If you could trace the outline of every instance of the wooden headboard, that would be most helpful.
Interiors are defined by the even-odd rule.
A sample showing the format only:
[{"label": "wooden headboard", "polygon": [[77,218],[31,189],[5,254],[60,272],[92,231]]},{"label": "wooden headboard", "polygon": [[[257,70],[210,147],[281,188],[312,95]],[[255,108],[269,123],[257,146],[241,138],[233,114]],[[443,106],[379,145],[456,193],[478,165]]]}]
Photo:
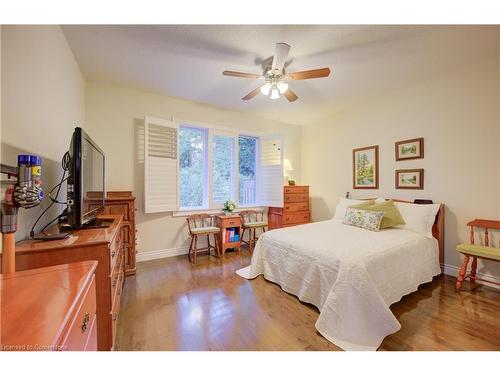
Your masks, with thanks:
[{"label": "wooden headboard", "polygon": [[[437,214],[432,230],[433,237],[437,239],[439,248],[439,261],[441,269],[441,273],[444,273],[444,256],[445,234],[445,209],[444,204],[440,204],[440,207]],[[398,199],[390,199],[396,202],[410,203],[414,204],[414,202],[407,201]],[[370,199],[375,199],[373,198],[367,198]],[[426,204],[424,203],[418,203],[421,204]]]}]

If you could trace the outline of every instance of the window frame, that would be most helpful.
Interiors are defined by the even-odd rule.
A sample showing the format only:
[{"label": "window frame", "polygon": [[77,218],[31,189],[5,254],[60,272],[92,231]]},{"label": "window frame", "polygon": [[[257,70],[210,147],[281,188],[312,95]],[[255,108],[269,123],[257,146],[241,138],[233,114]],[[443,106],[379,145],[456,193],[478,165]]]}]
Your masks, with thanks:
[{"label": "window frame", "polygon": [[[172,212],[172,216],[187,216],[202,211],[211,214],[221,213],[223,205],[212,201],[212,180],[213,146],[213,136],[218,135],[234,137],[233,187],[233,196],[232,200],[236,202],[238,207],[234,212],[239,212],[240,210],[252,208],[258,210],[264,210],[264,207],[258,204],[259,188],[259,162],[260,144],[263,133],[253,133],[248,131],[214,125],[192,120],[186,120],[174,117],[174,121],[177,125],[179,130],[179,136],[182,127],[198,129],[205,131],[205,141],[207,146],[205,149],[205,165],[204,178],[206,189],[204,189],[204,206],[200,207],[180,207],[180,177],[178,182],[179,200],[179,205],[178,210]],[[246,137],[256,138],[257,140],[255,159],[256,164],[256,202],[252,205],[239,205],[239,136]]]},{"label": "window frame", "polygon": [[[238,164],[237,175],[238,179],[236,187],[238,200],[236,202],[239,207],[247,209],[257,207],[262,207],[258,204],[259,190],[258,192],[259,186],[259,166],[260,144],[260,139],[262,135],[260,136],[251,135],[245,132],[246,133],[238,133],[238,155],[237,153]],[[255,203],[248,205],[240,205],[239,200],[239,137],[256,138],[256,145],[255,160],[254,158],[255,164],[255,178],[256,182],[255,191]]]},{"label": "window frame", "polygon": [[232,138],[233,144],[232,178],[231,195],[230,200],[238,202],[239,198],[239,191],[238,187],[239,179],[238,173],[239,167],[239,162],[238,158],[239,154],[239,149],[238,144],[239,134],[235,132],[231,132],[217,129],[209,129],[209,153],[208,157],[209,163],[209,177],[208,182],[209,202],[208,209],[222,209],[224,204],[213,201],[213,156],[214,144],[213,140],[215,136],[219,136]]},{"label": "window frame", "polygon": [[[209,134],[208,129],[190,124],[180,123],[178,124],[179,140],[179,158],[178,163],[180,163],[180,133],[182,128],[187,128],[192,129],[199,130],[203,131],[203,140],[204,148],[203,152],[204,156],[203,171],[203,185],[207,187],[208,181],[208,177],[210,166],[208,165],[209,155]],[[207,189],[203,189],[202,206],[181,207],[181,193],[180,186],[181,178],[180,180],[181,168],[179,164],[178,172],[179,170],[178,189],[179,195],[178,200],[179,204],[178,211],[198,211],[207,209],[209,206],[209,197]]]}]

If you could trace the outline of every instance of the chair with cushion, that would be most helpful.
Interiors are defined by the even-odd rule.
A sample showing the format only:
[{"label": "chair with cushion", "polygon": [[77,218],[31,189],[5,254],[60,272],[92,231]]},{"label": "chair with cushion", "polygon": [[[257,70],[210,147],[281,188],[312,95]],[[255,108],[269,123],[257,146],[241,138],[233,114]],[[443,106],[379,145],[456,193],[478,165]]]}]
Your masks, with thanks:
[{"label": "chair with cushion", "polygon": [[[500,283],[498,283],[488,280],[481,279],[476,276],[477,264],[477,258],[490,261],[500,261],[500,248],[491,247],[490,244],[489,229],[500,230],[500,221],[477,219],[466,224],[470,227],[470,244],[461,244],[457,246],[457,251],[461,253],[464,257],[463,262],[458,274],[456,284],[456,291],[460,291],[462,284],[465,279],[469,278],[471,291],[476,288],[476,280],[499,285]],[[484,235],[484,246],[480,245],[475,245],[475,235],[474,228],[482,228],[485,230]],[[472,258],[470,273],[467,275],[467,268],[470,258]]]},{"label": "chair with cushion", "polygon": [[[218,235],[220,232],[220,228],[215,225],[215,217],[207,214],[194,214],[187,217],[187,223],[191,238],[188,255],[190,262],[195,264],[197,259],[197,253],[201,251],[207,251],[210,257],[210,250],[215,249],[219,258],[220,258],[220,251],[218,243]],[[207,243],[207,247],[199,248],[197,247],[198,237],[206,235]],[[214,246],[210,242],[210,237],[212,234],[214,238]]]},{"label": "chair with cushion", "polygon": [[[265,215],[263,211],[247,210],[243,211],[240,211],[239,215],[240,215],[243,231],[242,229],[241,242],[249,246],[250,253],[252,252],[256,242],[258,238],[256,236],[256,232],[259,228],[264,233],[268,224],[265,219]],[[244,237],[245,231],[248,231],[248,241],[244,241]]]}]

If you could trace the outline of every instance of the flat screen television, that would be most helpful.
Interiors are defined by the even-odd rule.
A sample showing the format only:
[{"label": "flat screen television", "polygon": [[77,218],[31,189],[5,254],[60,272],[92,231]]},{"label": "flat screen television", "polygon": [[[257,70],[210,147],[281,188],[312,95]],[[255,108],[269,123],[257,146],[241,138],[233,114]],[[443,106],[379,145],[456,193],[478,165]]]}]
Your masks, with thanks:
[{"label": "flat screen television", "polygon": [[98,214],[102,212],[104,208],[106,191],[105,190],[105,154],[89,136],[81,128],[76,127],[73,134],[69,150],[69,167],[67,185],[67,215],[68,225],[73,228],[79,228],[94,221]]}]

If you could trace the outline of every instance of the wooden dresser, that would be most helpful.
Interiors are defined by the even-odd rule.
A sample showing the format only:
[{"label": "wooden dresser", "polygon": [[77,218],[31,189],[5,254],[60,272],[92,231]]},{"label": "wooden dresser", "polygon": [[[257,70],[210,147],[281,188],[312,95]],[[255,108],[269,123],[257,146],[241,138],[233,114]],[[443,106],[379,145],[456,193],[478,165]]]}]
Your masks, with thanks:
[{"label": "wooden dresser", "polygon": [[95,273],[97,265],[97,261],[88,261],[23,271],[0,275],[1,314],[0,350],[13,350],[18,351],[69,350],[84,351],[97,350],[96,288]]},{"label": "wooden dresser", "polygon": [[269,207],[268,214],[268,225],[270,230],[273,229],[308,223],[310,222],[309,195],[309,186],[300,186],[296,185],[294,186],[284,186],[283,192],[284,196],[284,207]]},{"label": "wooden dresser", "polygon": [[[135,274],[136,270],[136,248],[135,207],[135,197],[132,191],[108,191],[105,203],[104,214],[119,214],[123,215],[122,232],[122,236],[125,260],[125,276]],[[91,208],[99,206],[97,204],[89,203]]]},{"label": "wooden dresser", "polygon": [[[120,307],[120,301],[124,278],[124,258],[122,240],[122,215],[100,215],[97,219],[109,221],[109,228],[83,229],[70,231],[71,236],[61,240],[47,241],[25,240],[16,244],[16,271],[90,260],[98,261],[96,272],[97,320],[97,342],[98,350],[113,350],[117,320]],[[59,231],[58,225],[54,225],[46,231],[54,234]]]}]

